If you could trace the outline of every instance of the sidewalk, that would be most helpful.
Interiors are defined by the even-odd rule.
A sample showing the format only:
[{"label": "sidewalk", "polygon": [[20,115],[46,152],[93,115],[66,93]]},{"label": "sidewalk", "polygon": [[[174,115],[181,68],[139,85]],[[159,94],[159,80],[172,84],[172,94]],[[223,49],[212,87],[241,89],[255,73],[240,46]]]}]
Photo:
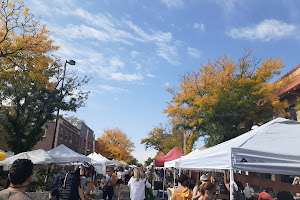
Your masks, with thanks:
[{"label": "sidewalk", "polygon": [[[130,200],[130,195],[129,188],[126,186],[125,185],[122,189],[121,194],[121,200]],[[100,194],[101,195],[96,196],[95,199],[96,200],[101,200],[102,196],[102,190]],[[162,198],[160,197],[155,197],[155,200],[162,200]],[[117,197],[113,197],[113,200],[117,200]],[[167,200],[166,197],[165,200]]]}]

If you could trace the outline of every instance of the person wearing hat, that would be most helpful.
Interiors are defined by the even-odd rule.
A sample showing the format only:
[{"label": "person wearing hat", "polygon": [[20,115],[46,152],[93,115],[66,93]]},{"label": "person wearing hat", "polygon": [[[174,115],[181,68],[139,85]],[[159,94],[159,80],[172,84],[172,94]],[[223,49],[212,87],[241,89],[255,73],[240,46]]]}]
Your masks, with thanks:
[{"label": "person wearing hat", "polygon": [[207,182],[209,182],[209,176],[205,174],[204,174],[200,177],[200,181],[202,182],[202,185],[206,183]]}]

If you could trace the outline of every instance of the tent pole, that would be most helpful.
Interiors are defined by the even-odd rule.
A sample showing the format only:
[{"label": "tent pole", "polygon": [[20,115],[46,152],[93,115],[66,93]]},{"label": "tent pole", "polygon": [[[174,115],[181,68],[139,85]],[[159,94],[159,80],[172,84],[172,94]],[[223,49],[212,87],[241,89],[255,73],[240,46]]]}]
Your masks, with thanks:
[{"label": "tent pole", "polygon": [[163,180],[163,184],[162,182],[163,186],[163,192],[162,199],[164,199],[164,189],[165,175],[165,168],[163,168],[164,173]]},{"label": "tent pole", "polygon": [[231,165],[230,168],[230,179],[229,183],[230,189],[230,200],[234,200],[234,191],[235,189],[233,184],[234,182],[234,176],[233,163],[233,159],[232,150],[231,148],[230,165]]},{"label": "tent pole", "polygon": [[176,174],[175,176],[176,170],[175,166],[174,168],[174,172],[173,175],[174,173],[174,178],[173,182],[174,182],[173,188],[175,189],[175,182]]},{"label": "tent pole", "polygon": [[229,181],[230,187],[230,200],[234,200],[234,191],[235,189],[233,184],[234,180],[234,172],[232,167],[230,167],[230,183]]}]

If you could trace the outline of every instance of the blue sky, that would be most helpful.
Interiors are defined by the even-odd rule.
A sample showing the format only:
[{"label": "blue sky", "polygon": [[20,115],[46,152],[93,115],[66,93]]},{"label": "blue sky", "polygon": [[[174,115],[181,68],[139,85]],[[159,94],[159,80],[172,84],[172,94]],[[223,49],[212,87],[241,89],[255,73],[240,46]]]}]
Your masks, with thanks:
[{"label": "blue sky", "polygon": [[[227,55],[235,59],[241,57],[245,49],[252,49],[254,56],[263,59],[272,57],[283,58],[285,66],[282,75],[300,64],[299,54],[300,40],[300,9],[300,1],[268,0],[161,0],[142,1],[132,0],[56,0],[49,1],[38,0],[28,0],[24,2],[36,16],[40,16],[42,21],[53,34],[52,37],[61,48],[57,53],[63,60],[74,59],[77,65],[68,67],[76,70],[79,76],[88,75],[92,76],[92,81],[83,89],[91,91],[86,106],[71,114],[85,121],[96,132],[96,137],[100,137],[104,129],[121,128],[135,144],[135,150],[132,154],[142,163],[149,157],[155,155],[154,149],[146,151],[144,145],[140,144],[141,139],[147,137],[147,133],[160,123],[166,124],[168,120],[163,111],[172,97],[166,90],[169,87],[178,86],[179,82],[184,74],[197,69],[209,59],[215,60],[220,56]],[[195,147],[201,147],[204,143],[200,140]]]}]

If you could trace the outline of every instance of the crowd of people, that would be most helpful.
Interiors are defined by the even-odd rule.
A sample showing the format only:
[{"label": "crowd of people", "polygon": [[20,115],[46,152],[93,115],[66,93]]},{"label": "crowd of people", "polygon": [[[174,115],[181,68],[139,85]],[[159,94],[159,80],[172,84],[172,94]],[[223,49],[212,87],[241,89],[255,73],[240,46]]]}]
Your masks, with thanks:
[{"label": "crowd of people", "polygon": [[[66,166],[62,168],[60,172],[55,176],[51,193],[52,199],[75,200],[88,200],[94,197],[93,190],[97,188],[103,190],[102,199],[107,199],[112,200],[113,196],[122,200],[121,191],[124,185],[127,185],[130,191],[130,200],[143,200],[149,196],[146,195],[148,189],[152,188],[152,179],[157,180],[164,171],[153,171],[142,167],[131,169],[127,167],[108,167],[104,176],[96,174],[93,166],[88,163],[84,163],[72,170]],[[172,196],[172,200],[213,200],[218,198],[219,185],[215,184],[213,180],[208,175],[204,174],[194,184],[194,186],[191,190],[191,179],[186,173],[182,173],[177,177],[176,181],[178,185],[174,190]],[[33,165],[31,161],[27,159],[17,159],[11,166],[8,176],[9,183],[7,189],[0,191],[0,200],[15,200],[19,199],[26,200],[33,200],[26,192],[26,188],[30,184],[33,173]],[[234,190],[233,194],[235,200],[252,200],[256,199],[261,200],[292,200],[295,198],[288,192],[282,191],[277,194],[276,199],[271,196],[267,188],[263,189],[261,193],[256,193],[252,187],[248,183],[244,184],[237,182],[229,182],[228,174],[224,173],[224,184],[230,193],[230,184],[232,184]],[[299,185],[300,181],[299,177],[295,177],[292,185]],[[300,196],[297,192],[296,196]]]}]

